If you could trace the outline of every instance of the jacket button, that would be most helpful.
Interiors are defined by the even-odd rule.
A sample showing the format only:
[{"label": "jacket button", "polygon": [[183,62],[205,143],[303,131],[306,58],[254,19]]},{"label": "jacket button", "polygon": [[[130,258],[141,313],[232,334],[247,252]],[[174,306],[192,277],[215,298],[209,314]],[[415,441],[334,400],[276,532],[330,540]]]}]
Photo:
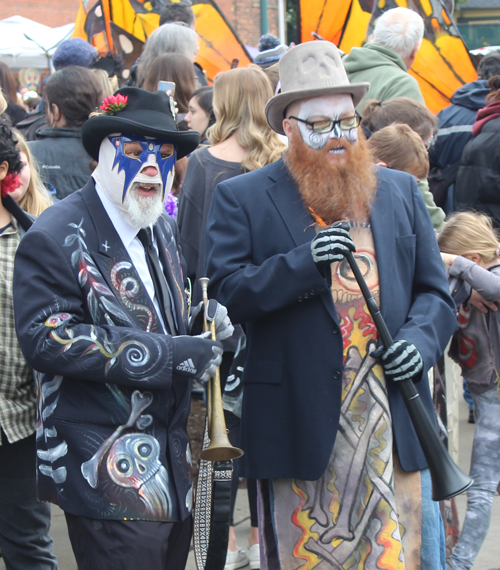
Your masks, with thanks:
[{"label": "jacket button", "polygon": [[309,293],[305,293],[304,295],[304,299],[308,299],[309,297]]},{"label": "jacket button", "polygon": [[337,335],[338,333],[339,335],[339,330],[338,328],[334,328],[333,331],[333,333]]},{"label": "jacket button", "polygon": [[340,372],[338,371],[336,371],[333,375],[334,380],[339,380],[340,378]]},{"label": "jacket button", "polygon": [[299,297],[298,300],[298,302],[302,302],[303,298],[301,297]]},{"label": "jacket button", "polygon": [[317,292],[313,289],[311,289],[310,294],[313,295]]}]

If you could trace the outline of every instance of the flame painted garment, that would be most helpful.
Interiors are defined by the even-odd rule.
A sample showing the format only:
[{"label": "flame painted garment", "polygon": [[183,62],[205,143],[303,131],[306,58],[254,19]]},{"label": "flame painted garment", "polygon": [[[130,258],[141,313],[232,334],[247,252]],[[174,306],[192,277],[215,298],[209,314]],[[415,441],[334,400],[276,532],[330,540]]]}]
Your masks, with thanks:
[{"label": "flame painted garment", "polygon": [[[393,450],[393,429],[382,367],[368,354],[377,346],[377,331],[348,263],[344,261],[332,264],[332,293],[343,335],[344,365],[341,413],[339,427],[331,457],[324,475],[315,482],[292,479],[276,479],[269,481],[269,492],[264,501],[263,509],[270,509],[271,519],[265,517],[263,535],[268,566],[265,570],[325,570],[330,569],[383,570],[419,570],[422,520],[420,472],[404,473]],[[350,230],[357,249],[355,258],[375,299],[379,302],[379,281],[372,233],[368,223]],[[277,553],[266,545],[266,523],[272,519],[273,533],[277,543]]]}]

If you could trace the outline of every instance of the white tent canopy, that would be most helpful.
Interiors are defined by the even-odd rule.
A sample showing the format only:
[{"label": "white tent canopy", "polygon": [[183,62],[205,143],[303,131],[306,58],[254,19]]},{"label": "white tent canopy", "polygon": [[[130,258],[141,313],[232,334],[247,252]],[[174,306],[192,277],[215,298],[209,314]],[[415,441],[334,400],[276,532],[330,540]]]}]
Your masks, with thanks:
[{"label": "white tent canopy", "polygon": [[52,56],[58,44],[63,40],[70,37],[74,28],[74,23],[55,28],[50,27],[20,16],[13,16],[0,21],[0,60],[13,69],[32,67],[42,69],[49,68],[49,62],[48,55]]}]

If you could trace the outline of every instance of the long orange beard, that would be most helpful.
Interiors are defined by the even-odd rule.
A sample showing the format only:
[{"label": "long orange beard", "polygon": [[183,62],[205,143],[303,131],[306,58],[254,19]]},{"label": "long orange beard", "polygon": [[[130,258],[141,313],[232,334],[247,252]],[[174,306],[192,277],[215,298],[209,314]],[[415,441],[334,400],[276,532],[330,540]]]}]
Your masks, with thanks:
[{"label": "long orange beard", "polygon": [[[298,187],[305,204],[328,225],[344,219],[363,221],[368,218],[376,188],[376,177],[373,171],[372,160],[364,135],[359,131],[357,143],[353,144],[347,141],[335,139],[327,143],[322,150],[314,150],[305,143],[298,132],[294,132],[284,159]],[[340,164],[331,163],[327,156],[329,150],[340,145],[346,147],[347,159]]]}]

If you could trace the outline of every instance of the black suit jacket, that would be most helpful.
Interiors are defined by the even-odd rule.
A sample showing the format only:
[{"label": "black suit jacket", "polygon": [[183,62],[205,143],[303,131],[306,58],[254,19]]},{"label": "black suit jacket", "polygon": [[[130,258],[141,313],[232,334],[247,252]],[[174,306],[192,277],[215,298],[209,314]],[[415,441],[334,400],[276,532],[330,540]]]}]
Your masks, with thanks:
[{"label": "black suit jacket", "polygon": [[[80,516],[115,519],[183,520],[191,509],[190,453],[186,427],[190,397],[190,380],[174,375],[172,368],[172,337],[163,333],[153,304],[98,196],[92,179],[86,186],[44,212],[24,238],[17,252],[14,275],[16,326],[20,344],[27,361],[38,372],[39,392],[39,414],[37,428],[38,491],[40,499],[57,503],[64,510]],[[177,226],[169,217],[158,220],[154,229],[166,278],[172,294],[178,334],[185,334],[187,317]]]},{"label": "black suit jacket", "polygon": [[[245,323],[247,335],[247,360],[245,365],[241,447],[245,450],[246,477],[317,479],[323,474],[333,447],[339,422],[343,361],[339,322],[329,287],[315,266],[310,249],[315,230],[295,184],[282,160],[263,168],[219,184],[215,192],[208,219],[206,245],[207,275],[211,278],[210,293],[227,307],[233,323]],[[413,176],[379,168],[377,193],[370,218],[376,251],[381,293],[381,311],[395,340],[406,339],[415,344],[423,356],[425,372],[438,360],[456,327],[454,308],[431,222]],[[388,392],[397,449],[402,467],[408,471],[426,468],[426,462],[398,387],[388,382]],[[417,384],[427,411],[433,416],[432,401],[427,380]]]}]

